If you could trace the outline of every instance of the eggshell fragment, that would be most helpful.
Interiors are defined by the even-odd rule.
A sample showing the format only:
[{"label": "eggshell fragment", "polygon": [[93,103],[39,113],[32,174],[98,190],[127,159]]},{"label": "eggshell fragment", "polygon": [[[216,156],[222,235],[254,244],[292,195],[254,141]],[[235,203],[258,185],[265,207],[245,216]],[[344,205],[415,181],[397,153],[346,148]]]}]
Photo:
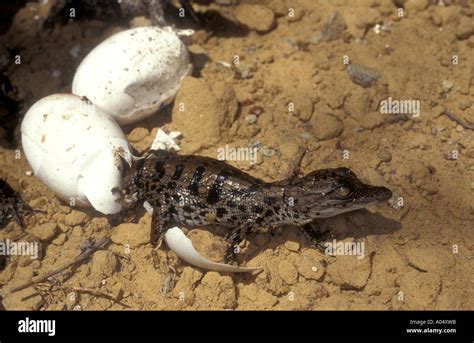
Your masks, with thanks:
[{"label": "eggshell fragment", "polygon": [[181,79],[190,74],[192,69],[187,48],[171,28],[145,27],[139,27],[120,32],[110,37],[94,48],[81,63],[76,71],[72,86],[72,92],[77,95],[86,96],[97,106],[112,116],[121,126],[139,121],[151,115],[173,100],[178,90]]},{"label": "eggshell fragment", "polygon": [[176,143],[175,139],[176,139],[182,135],[180,132],[176,131],[172,131],[168,134],[164,132],[160,127],[157,131],[157,134],[151,146],[150,150],[158,150],[179,151],[180,149],[179,145]]},{"label": "eggshell fragment", "polygon": [[242,267],[230,265],[222,263],[213,262],[206,259],[197,252],[194,247],[191,240],[186,237],[182,230],[178,227],[174,227],[167,230],[165,234],[165,240],[169,248],[178,255],[178,257],[192,265],[198,267],[208,270],[223,272],[230,272],[234,273],[243,272],[253,272],[262,270],[262,268],[254,267]]},{"label": "eggshell fragment", "polygon": [[113,188],[121,189],[122,159],[131,164],[131,155],[126,137],[116,122],[104,112],[92,104],[87,99],[68,94],[55,94],[44,98],[35,103],[26,114],[21,126],[23,148],[27,159],[31,166],[35,175],[61,198],[69,202],[73,199],[76,205],[83,206],[91,205],[97,210],[106,214],[118,213],[121,209],[121,204],[119,200],[119,192],[112,192]]}]

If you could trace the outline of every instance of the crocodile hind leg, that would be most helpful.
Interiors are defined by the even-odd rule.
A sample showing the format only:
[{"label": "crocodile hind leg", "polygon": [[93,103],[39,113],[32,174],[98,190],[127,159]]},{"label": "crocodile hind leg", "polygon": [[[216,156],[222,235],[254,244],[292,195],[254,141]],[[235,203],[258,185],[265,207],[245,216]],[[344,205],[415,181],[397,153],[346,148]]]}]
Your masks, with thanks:
[{"label": "crocodile hind leg", "polygon": [[224,261],[231,264],[237,261],[237,255],[240,250],[239,244],[244,240],[246,235],[247,229],[246,227],[237,227],[228,233],[224,238],[227,244],[227,246],[225,254]]},{"label": "crocodile hind leg", "polygon": [[9,214],[6,207],[0,199],[0,228],[3,228],[7,223],[8,218]]},{"label": "crocodile hind leg", "polygon": [[224,259],[226,263],[233,263],[237,261],[237,255],[240,251],[240,244],[255,228],[252,221],[247,222],[249,223],[237,227],[230,231],[224,238],[227,244],[227,247],[225,255],[225,259]]},{"label": "crocodile hind leg", "polygon": [[14,219],[18,224],[19,226],[24,227],[24,220],[26,216],[30,215],[33,211],[23,200],[18,193],[11,188],[9,184],[4,181],[5,180],[0,179],[0,228],[3,228],[7,224],[10,219]]},{"label": "crocodile hind leg", "polygon": [[24,202],[22,198],[17,198],[15,202],[14,211],[13,209],[12,217],[18,224],[20,226],[23,228],[25,227],[25,218],[30,215],[37,211],[32,209],[31,207],[27,205],[25,201]]}]

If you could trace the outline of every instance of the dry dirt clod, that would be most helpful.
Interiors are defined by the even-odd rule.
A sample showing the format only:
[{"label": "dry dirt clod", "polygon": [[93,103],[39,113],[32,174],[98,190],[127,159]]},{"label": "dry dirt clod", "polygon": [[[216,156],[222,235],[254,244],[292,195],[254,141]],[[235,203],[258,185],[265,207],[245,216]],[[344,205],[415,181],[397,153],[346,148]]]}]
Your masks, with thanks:
[{"label": "dry dirt clod", "polygon": [[270,31],[274,27],[275,23],[275,16],[272,10],[268,7],[261,5],[245,4],[241,4],[235,8],[234,13],[236,20],[241,24],[247,27],[260,33],[264,33]]},{"label": "dry dirt clod", "polygon": [[93,258],[92,256],[91,274],[95,277],[100,280],[111,276],[116,271],[118,263],[117,259],[114,254],[110,251],[106,250],[102,250],[94,253]]},{"label": "dry dirt clod", "polygon": [[228,309],[234,308],[236,304],[236,300],[235,287],[232,278],[228,276],[223,276],[215,272],[207,272],[201,281],[200,285],[197,286],[195,290],[196,300],[198,308]]},{"label": "dry dirt clod", "polygon": [[337,137],[341,134],[343,127],[341,120],[334,116],[330,114],[324,113],[316,114],[312,116],[310,123],[312,124],[315,137],[319,140],[328,140]]},{"label": "dry dirt clod", "polygon": [[220,82],[212,85],[212,87],[202,79],[187,77],[182,81],[180,89],[174,102],[172,117],[173,127],[183,134],[183,153],[190,153],[220,142],[222,137],[226,135],[232,124],[235,120],[238,109],[238,104],[234,90],[230,85]]},{"label": "dry dirt clod", "polygon": [[298,278],[298,274],[297,270],[294,265],[290,262],[286,260],[284,260],[279,263],[278,268],[279,273],[284,282],[288,284],[289,285],[295,284],[297,282]]},{"label": "dry dirt clod", "polygon": [[47,223],[37,226],[33,227],[30,232],[41,240],[44,241],[48,241],[54,238],[58,232],[58,227],[56,223],[49,222],[51,223]]},{"label": "dry dirt clod", "polygon": [[436,300],[440,292],[441,282],[439,275],[434,273],[423,273],[415,270],[411,270],[408,272],[403,274],[397,281],[399,288],[403,295],[402,308],[413,309],[426,309],[432,306],[432,305]]},{"label": "dry dirt clod", "polygon": [[112,229],[114,230],[112,232],[111,238],[114,243],[123,245],[124,246],[128,246],[131,248],[135,248],[146,244],[150,242],[151,236],[151,228],[147,225],[138,224],[130,223],[124,223]]},{"label": "dry dirt clod", "polygon": [[328,276],[330,277],[331,281],[337,285],[342,289],[349,290],[361,290],[365,287],[371,272],[371,265],[370,258],[367,256],[361,259],[356,256],[338,256],[334,263],[330,264],[327,269]]},{"label": "dry dirt clod", "polygon": [[74,210],[65,216],[65,224],[69,226],[75,226],[84,224],[88,219],[88,215],[84,212]]}]

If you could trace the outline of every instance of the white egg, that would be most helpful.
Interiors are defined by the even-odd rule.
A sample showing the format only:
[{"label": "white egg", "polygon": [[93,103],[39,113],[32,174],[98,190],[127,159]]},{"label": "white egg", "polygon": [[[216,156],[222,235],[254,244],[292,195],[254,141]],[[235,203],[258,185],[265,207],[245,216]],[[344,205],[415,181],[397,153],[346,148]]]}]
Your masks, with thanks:
[{"label": "white egg", "polygon": [[112,190],[121,188],[122,170],[122,158],[130,165],[131,155],[127,139],[117,123],[104,112],[84,98],[69,94],[54,94],[37,101],[26,114],[21,125],[22,143],[26,157],[37,177],[61,198],[70,203],[73,198],[76,205],[85,206],[92,206],[97,210],[105,214],[118,213],[121,209],[118,192]]},{"label": "white egg", "polygon": [[125,125],[139,121],[153,114],[173,100],[179,88],[180,82],[184,77],[190,74],[192,70],[187,49],[176,33],[169,28],[147,27],[140,27],[116,33],[98,45],[86,56],[77,69],[73,80],[72,89],[73,94],[86,97],[103,110],[108,113],[121,125]]}]

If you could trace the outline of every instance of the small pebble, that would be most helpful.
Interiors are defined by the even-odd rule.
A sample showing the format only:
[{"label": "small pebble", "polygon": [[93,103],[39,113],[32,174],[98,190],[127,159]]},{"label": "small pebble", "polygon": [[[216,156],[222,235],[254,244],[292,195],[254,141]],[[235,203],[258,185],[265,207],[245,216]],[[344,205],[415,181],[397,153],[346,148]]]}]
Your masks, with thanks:
[{"label": "small pebble", "polygon": [[355,64],[351,64],[346,69],[349,76],[352,81],[357,84],[365,88],[372,86],[375,82],[380,76],[377,72],[367,67],[360,65]]},{"label": "small pebble", "polygon": [[75,59],[78,57],[79,57],[80,52],[81,48],[79,44],[75,45],[75,46],[71,48],[69,52],[71,56]]},{"label": "small pebble", "polygon": [[284,244],[285,248],[291,251],[297,252],[299,250],[300,246],[298,242],[290,241],[286,241]]},{"label": "small pebble", "polygon": [[275,150],[270,148],[264,147],[262,150],[262,154],[266,157],[271,157],[275,155]]},{"label": "small pebble", "polygon": [[263,107],[256,105],[258,106],[253,106],[253,107],[249,109],[249,113],[252,114],[257,115],[257,116],[263,113],[264,111]]},{"label": "small pebble", "polygon": [[384,148],[384,149],[379,150],[377,153],[377,157],[379,157],[380,161],[384,162],[388,162],[391,161],[392,157],[392,156],[391,152],[387,149]]},{"label": "small pebble", "polygon": [[452,81],[447,80],[443,80],[442,83],[443,90],[446,92],[448,92],[452,89],[453,85],[454,85]]},{"label": "small pebble", "polygon": [[235,69],[235,73],[234,77],[237,79],[249,79],[253,77],[253,72],[256,71],[256,67],[248,64],[242,63],[240,63],[238,67]]},{"label": "small pebble", "polygon": [[245,116],[245,120],[248,124],[252,124],[256,123],[258,118],[257,115],[253,114],[249,114]]},{"label": "small pebble", "polygon": [[308,139],[311,137],[309,133],[307,132],[301,132],[299,136],[303,139],[307,140]]},{"label": "small pebble", "polygon": [[445,152],[443,155],[443,157],[445,160],[454,161],[458,159],[452,151],[448,152]]},{"label": "small pebble", "polygon": [[342,38],[347,27],[344,19],[339,12],[334,12],[328,19],[323,28],[320,34],[313,38],[313,43],[319,43],[319,41],[329,41],[336,40]]},{"label": "small pebble", "polygon": [[400,211],[402,208],[403,207],[399,205],[399,199],[398,201],[399,196],[398,195],[394,193],[392,197],[393,198],[390,198],[388,202],[391,207],[397,211]]}]

